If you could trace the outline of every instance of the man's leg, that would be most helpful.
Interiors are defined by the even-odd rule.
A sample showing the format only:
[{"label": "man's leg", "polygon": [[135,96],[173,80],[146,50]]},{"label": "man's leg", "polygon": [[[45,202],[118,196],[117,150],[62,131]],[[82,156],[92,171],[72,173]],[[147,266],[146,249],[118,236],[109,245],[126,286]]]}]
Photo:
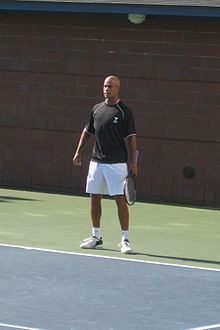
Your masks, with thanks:
[{"label": "man's leg", "polygon": [[130,243],[128,239],[129,221],[129,216],[128,207],[126,203],[124,195],[116,195],[115,198],[118,209],[118,215],[121,227],[122,240],[121,241],[121,252],[126,254],[133,253]]},{"label": "man's leg", "polygon": [[91,237],[83,242],[80,246],[81,248],[90,249],[97,249],[102,248],[102,246],[103,242],[101,237],[100,222],[102,212],[101,203],[102,195],[96,194],[90,194],[90,211],[92,223],[92,237]]},{"label": "man's leg", "polygon": [[128,231],[129,229],[129,214],[127,205],[125,199],[124,195],[116,195],[115,198],[118,210],[118,216],[122,231]]},{"label": "man's leg", "polygon": [[90,209],[92,224],[94,228],[100,228],[100,223],[102,211],[101,204],[102,195],[98,194],[90,194]]}]

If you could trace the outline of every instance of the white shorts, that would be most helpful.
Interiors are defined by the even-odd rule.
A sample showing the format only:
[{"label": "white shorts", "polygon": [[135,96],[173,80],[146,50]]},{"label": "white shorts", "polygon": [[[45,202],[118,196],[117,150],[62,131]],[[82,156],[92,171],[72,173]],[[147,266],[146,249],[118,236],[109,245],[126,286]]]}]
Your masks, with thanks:
[{"label": "white shorts", "polygon": [[91,160],[90,164],[87,179],[86,192],[92,194],[100,194],[113,196],[118,195],[124,195],[124,183],[128,173],[127,163],[123,163],[109,164],[97,163]]}]

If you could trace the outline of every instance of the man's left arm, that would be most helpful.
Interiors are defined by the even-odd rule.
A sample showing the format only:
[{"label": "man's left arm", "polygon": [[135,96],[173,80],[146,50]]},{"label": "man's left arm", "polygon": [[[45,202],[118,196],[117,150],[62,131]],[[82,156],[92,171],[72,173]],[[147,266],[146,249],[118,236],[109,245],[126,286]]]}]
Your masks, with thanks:
[{"label": "man's left arm", "polygon": [[137,142],[136,135],[132,135],[128,137],[128,144],[130,155],[130,160],[129,169],[130,173],[132,176],[136,176],[137,174],[137,161],[136,156],[137,146]]}]

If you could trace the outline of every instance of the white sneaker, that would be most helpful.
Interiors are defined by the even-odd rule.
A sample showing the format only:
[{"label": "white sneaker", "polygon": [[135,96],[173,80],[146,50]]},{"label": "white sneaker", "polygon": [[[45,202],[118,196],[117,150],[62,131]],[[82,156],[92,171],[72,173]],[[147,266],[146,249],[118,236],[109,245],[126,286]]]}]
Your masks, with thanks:
[{"label": "white sneaker", "polygon": [[98,239],[97,237],[93,236],[91,237],[90,237],[84,240],[82,244],[80,246],[81,248],[86,249],[101,249],[103,244],[103,242],[102,238]]},{"label": "white sneaker", "polygon": [[122,241],[120,245],[121,249],[121,253],[130,254],[134,253],[133,252],[132,248],[131,247],[130,242],[127,240],[123,240],[125,241]]}]

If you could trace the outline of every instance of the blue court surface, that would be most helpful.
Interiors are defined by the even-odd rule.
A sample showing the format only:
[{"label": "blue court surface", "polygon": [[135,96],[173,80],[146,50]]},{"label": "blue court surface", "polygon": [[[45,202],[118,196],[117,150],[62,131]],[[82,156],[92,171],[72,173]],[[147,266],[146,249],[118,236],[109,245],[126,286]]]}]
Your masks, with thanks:
[{"label": "blue court surface", "polygon": [[199,329],[220,329],[220,270],[197,268],[146,262],[142,261],[73,253],[0,245],[0,263],[1,267],[0,280],[0,329],[13,329],[84,330],[88,329],[94,330],[174,330]]}]

